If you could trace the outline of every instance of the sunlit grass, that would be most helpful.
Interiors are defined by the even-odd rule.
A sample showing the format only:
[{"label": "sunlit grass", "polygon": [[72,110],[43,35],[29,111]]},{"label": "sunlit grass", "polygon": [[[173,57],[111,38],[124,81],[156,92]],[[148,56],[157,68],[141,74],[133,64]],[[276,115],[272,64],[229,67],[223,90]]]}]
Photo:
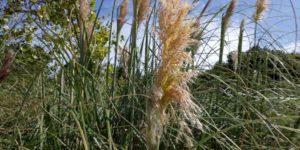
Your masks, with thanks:
[{"label": "sunlit grass", "polygon": [[[30,65],[30,61],[20,61],[23,53],[16,53],[15,66],[6,67],[5,55],[1,52],[0,57],[4,62],[0,71],[0,149],[117,149],[254,149],[296,149],[300,147],[300,104],[299,81],[300,73],[299,54],[290,54],[269,45],[264,45],[259,41],[270,41],[276,43],[272,37],[260,37],[255,35],[262,31],[266,34],[272,34],[259,23],[264,19],[263,14],[267,6],[267,1],[257,0],[256,11],[243,18],[238,29],[238,44],[235,52],[230,53],[227,62],[223,60],[224,52],[231,41],[227,40],[226,36],[230,30],[232,16],[240,12],[234,11],[239,7],[234,0],[212,12],[208,8],[217,1],[209,0],[201,10],[183,0],[133,0],[133,5],[127,0],[120,1],[114,0],[110,18],[107,24],[99,23],[96,16],[101,15],[102,0],[98,12],[92,12],[86,0],[81,0],[72,12],[77,16],[77,20],[66,22],[69,26],[64,39],[57,35],[54,29],[46,25],[36,24],[40,31],[53,41],[60,39],[59,50],[39,66]],[[217,63],[205,68],[197,60],[201,58],[205,62],[212,54],[217,56]],[[49,75],[47,64],[54,62],[57,64],[56,72]],[[209,43],[212,38],[218,38],[218,48],[214,49]],[[132,26],[128,36],[121,35],[128,25]],[[243,49],[246,38],[251,42],[249,50]],[[39,43],[46,44],[47,40],[34,35]],[[217,23],[220,27],[216,29],[208,28]],[[249,33],[249,26],[254,29],[254,35]],[[0,47],[6,49],[6,45],[1,43]],[[2,80],[3,73],[8,77]],[[2,72],[9,68],[11,72]],[[133,16],[127,15],[132,10]],[[203,51],[210,53],[204,55]]]}]

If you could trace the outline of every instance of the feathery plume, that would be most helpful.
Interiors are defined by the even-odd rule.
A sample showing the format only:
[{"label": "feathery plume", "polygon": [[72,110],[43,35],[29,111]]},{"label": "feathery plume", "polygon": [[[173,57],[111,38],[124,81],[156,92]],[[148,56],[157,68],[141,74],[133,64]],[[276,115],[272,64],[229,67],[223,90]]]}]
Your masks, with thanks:
[{"label": "feathery plume", "polygon": [[119,10],[120,8],[117,20],[117,29],[118,33],[119,33],[121,29],[125,22],[125,18],[128,12],[128,0],[123,0],[123,2],[121,4]]},{"label": "feathery plume", "polygon": [[192,131],[188,126],[188,124],[184,121],[180,120],[178,124],[179,124],[179,128],[180,128],[178,133],[176,137],[176,142],[178,143],[181,138],[183,137],[185,140],[185,147],[190,148],[194,147],[193,146],[192,137]]},{"label": "feathery plume", "polygon": [[159,19],[159,29],[160,27],[159,35],[160,41],[162,45],[161,56],[162,61],[157,73],[156,76],[155,82],[152,88],[152,96],[151,102],[152,106],[148,113],[149,120],[147,134],[148,149],[156,149],[159,145],[160,139],[163,129],[163,125],[167,123],[167,117],[166,110],[171,103],[174,102],[178,104],[181,115],[185,120],[189,120],[191,124],[200,129],[202,128],[202,124],[200,122],[198,117],[200,109],[192,100],[191,94],[189,93],[188,84],[197,73],[193,71],[185,72],[182,70],[184,63],[191,63],[192,59],[189,53],[184,50],[194,43],[194,41],[191,37],[195,30],[193,21],[189,20],[185,22],[188,12],[192,9],[190,5],[179,0],[160,0]]},{"label": "feathery plume", "polygon": [[222,20],[223,18],[223,22],[225,31],[227,30],[231,16],[233,15],[236,5],[237,0],[236,2],[236,0],[231,0],[231,1],[228,8],[227,9],[225,16],[223,16]]},{"label": "feathery plume", "polygon": [[12,65],[14,58],[14,53],[11,49],[6,55],[5,60],[4,58],[4,63],[3,63],[1,68],[0,69],[0,82],[2,82],[9,74],[11,70],[10,69]]},{"label": "feathery plume", "polygon": [[266,10],[267,6],[267,0],[257,0],[256,3],[256,11],[253,16],[253,17],[256,22],[260,20],[262,17],[264,11]]},{"label": "feathery plume", "polygon": [[137,20],[138,18],[138,25],[140,25],[143,21],[145,19],[150,7],[149,4],[150,6],[150,1],[148,0],[139,0],[138,13]]}]

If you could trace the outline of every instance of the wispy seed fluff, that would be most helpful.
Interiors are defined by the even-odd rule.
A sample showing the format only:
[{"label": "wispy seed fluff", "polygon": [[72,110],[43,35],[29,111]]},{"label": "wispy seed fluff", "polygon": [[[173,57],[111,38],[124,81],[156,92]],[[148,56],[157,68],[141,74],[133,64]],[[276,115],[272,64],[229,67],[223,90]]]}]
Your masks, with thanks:
[{"label": "wispy seed fluff", "polygon": [[118,17],[117,20],[117,28],[118,32],[120,31],[125,22],[125,18],[128,12],[128,0],[123,0],[123,1],[120,6],[119,11]]},{"label": "wispy seed fluff", "polygon": [[257,0],[256,3],[256,11],[253,16],[253,17],[256,22],[262,19],[263,13],[266,9],[267,7],[267,0]]},{"label": "wispy seed fluff", "polygon": [[193,71],[187,72],[183,71],[184,63],[191,63],[192,60],[190,54],[184,50],[196,41],[192,41],[191,35],[195,32],[194,23],[193,21],[187,19],[187,15],[191,8],[189,4],[185,3],[180,0],[160,0],[159,19],[159,37],[162,45],[161,52],[161,63],[156,76],[155,82],[152,89],[152,107],[148,113],[149,120],[147,136],[149,149],[154,148],[155,145],[159,145],[159,141],[163,130],[163,125],[167,123],[167,119],[166,110],[172,102],[177,103],[183,120],[188,120],[191,124],[200,129],[203,127],[199,120],[199,116],[200,110],[196,104],[192,101],[192,97],[188,88],[188,84],[197,73]]}]

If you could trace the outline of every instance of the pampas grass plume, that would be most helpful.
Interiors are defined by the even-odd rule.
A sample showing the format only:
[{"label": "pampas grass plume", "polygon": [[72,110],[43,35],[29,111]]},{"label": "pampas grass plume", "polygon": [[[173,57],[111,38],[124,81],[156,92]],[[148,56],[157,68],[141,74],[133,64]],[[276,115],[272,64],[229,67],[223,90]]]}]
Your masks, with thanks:
[{"label": "pampas grass plume", "polygon": [[231,0],[231,1],[228,8],[227,9],[225,16],[222,18],[223,20],[225,31],[227,30],[231,16],[233,15],[236,5],[237,0],[236,2],[236,0]]},{"label": "pampas grass plume", "polygon": [[263,16],[263,12],[267,9],[267,0],[257,0],[256,3],[256,11],[253,16],[253,17],[256,22],[260,20],[261,20],[262,16]]},{"label": "pampas grass plume", "polygon": [[119,33],[121,29],[125,22],[125,18],[128,12],[128,0],[123,0],[123,2],[121,3],[119,12],[117,20],[117,27],[118,33]]},{"label": "pampas grass plume", "polygon": [[140,25],[143,21],[145,19],[150,7],[149,4],[150,6],[150,0],[139,0],[138,13],[137,20],[138,18],[138,25]]},{"label": "pampas grass plume", "polygon": [[147,136],[148,148],[151,149],[155,149],[158,147],[160,138],[163,130],[163,126],[168,123],[168,118],[166,112],[166,110],[171,103],[175,103],[179,106],[177,110],[182,114],[182,120],[186,120],[196,127],[201,128],[202,126],[198,118],[199,107],[192,101],[192,97],[188,88],[188,83],[192,81],[192,78],[198,74],[194,71],[189,71],[187,72],[183,71],[184,63],[191,63],[192,61],[190,54],[186,50],[189,46],[195,42],[191,37],[196,30],[193,21],[189,20],[186,20],[188,13],[191,9],[190,5],[179,0],[160,0],[159,19],[159,37],[162,45],[161,52],[161,64],[156,74],[156,78],[152,90],[152,97],[151,101],[152,105],[151,110],[148,112],[149,120]]}]

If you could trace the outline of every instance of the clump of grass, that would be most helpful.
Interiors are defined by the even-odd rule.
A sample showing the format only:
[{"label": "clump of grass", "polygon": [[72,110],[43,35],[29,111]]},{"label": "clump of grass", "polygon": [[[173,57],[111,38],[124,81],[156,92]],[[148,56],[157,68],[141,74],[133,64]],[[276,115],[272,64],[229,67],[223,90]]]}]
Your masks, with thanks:
[{"label": "clump of grass", "polygon": [[[150,149],[186,149],[185,147],[196,149],[295,149],[299,147],[299,126],[300,122],[299,109],[299,70],[300,66],[295,63],[300,55],[293,55],[275,51],[277,41],[263,36],[268,43],[272,43],[271,48],[264,49],[256,47],[247,52],[243,48],[243,38],[248,38],[250,43],[252,38],[244,34],[246,22],[241,22],[238,48],[238,52],[232,53],[227,62],[215,66],[211,69],[205,69],[197,78],[193,78],[194,84],[189,84],[190,91],[187,85],[197,73],[191,70],[189,66],[200,69],[204,66],[209,55],[217,53],[219,47],[212,46],[209,42],[216,37],[217,42],[222,37],[214,34],[219,28],[209,29],[211,25],[223,10],[227,9],[222,17],[227,18],[234,14],[233,1],[215,12],[204,14],[212,0],[208,0],[195,22],[188,18],[191,6],[183,4],[183,0],[162,0],[160,11],[156,9],[156,0],[152,1],[154,8],[148,16],[141,5],[152,4],[147,0],[134,0],[134,14],[131,35],[123,48],[118,44],[123,24],[127,22],[126,17],[129,0],[123,0],[118,10],[118,31],[113,33],[113,26],[115,15],[111,15],[105,35],[107,42],[102,42],[100,31],[106,26],[101,23],[94,22],[94,35],[88,36],[89,23],[93,17],[93,10],[92,5],[88,6],[89,0],[79,0],[83,5],[76,11],[70,11],[70,21],[65,23],[75,27],[64,34],[58,44],[57,42],[51,26],[40,26],[43,35],[49,35],[50,39],[39,39],[41,43],[48,43],[51,39],[59,49],[55,49],[55,55],[50,54],[57,62],[58,72],[49,77],[47,68],[31,69],[31,65],[41,65],[22,60],[25,54],[40,49],[35,49],[25,52],[21,50],[16,58],[14,71],[5,82],[0,84],[1,89],[0,96],[0,149],[24,149],[77,149],[146,149],[147,143]],[[108,50],[107,59],[99,61],[90,56],[83,66],[78,64],[77,53],[73,50],[92,52]],[[141,129],[145,119],[144,109],[150,110],[146,113],[149,120],[146,137],[142,136]],[[145,25],[143,40],[139,46],[137,35],[142,35],[142,30],[137,33],[139,25]],[[149,97],[143,94],[147,90],[152,93],[150,107],[142,102]],[[0,45],[4,49],[11,49],[18,50],[19,48],[7,47],[5,35],[4,40]],[[192,94],[201,106],[202,112],[200,117],[199,107],[192,101]],[[113,5],[111,14],[115,14],[116,0],[112,0]],[[151,29],[158,26],[159,22],[160,32],[153,33]],[[12,68],[7,65],[10,59],[6,59],[2,68]],[[201,122],[206,130],[200,133],[194,126],[201,129]],[[80,29],[80,41],[74,42],[77,37],[77,30]],[[226,25],[222,27],[225,32],[231,20],[228,18]],[[0,80],[3,74],[8,70],[0,70]],[[150,90],[149,85],[153,80],[155,76],[154,84]],[[225,42],[224,31],[222,35],[223,47]],[[20,34],[11,34],[13,39]],[[193,58],[199,59],[192,64]],[[104,0],[102,0],[99,8],[99,12]],[[192,57],[186,51],[192,51]],[[62,26],[61,30],[69,29]],[[201,28],[199,33],[195,28]],[[53,62],[47,59],[47,63]],[[87,41],[90,36],[92,40]]]},{"label": "clump of grass", "polygon": [[171,103],[174,102],[178,104],[183,117],[188,120],[199,129],[203,127],[197,116],[200,109],[198,107],[193,101],[187,85],[197,73],[193,71],[185,72],[183,71],[184,63],[188,63],[192,62],[190,54],[185,51],[194,41],[191,37],[195,30],[193,21],[185,21],[188,13],[191,8],[189,4],[185,3],[180,0],[160,0],[159,19],[159,29],[160,27],[159,36],[162,45],[161,52],[161,64],[156,74],[156,78],[152,90],[151,108],[148,113],[149,121],[147,135],[148,148],[153,149],[157,149],[159,146],[161,136],[163,131],[163,127],[167,122],[167,117],[166,110]]}]

